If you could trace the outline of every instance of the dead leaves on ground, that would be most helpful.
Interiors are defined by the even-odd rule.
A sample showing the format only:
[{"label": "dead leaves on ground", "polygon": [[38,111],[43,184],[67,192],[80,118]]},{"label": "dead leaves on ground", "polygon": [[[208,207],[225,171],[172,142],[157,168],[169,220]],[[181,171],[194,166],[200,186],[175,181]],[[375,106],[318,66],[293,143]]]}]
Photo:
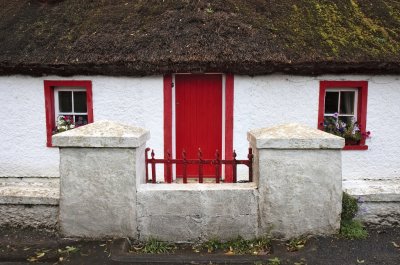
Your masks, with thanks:
[{"label": "dead leaves on ground", "polygon": [[[46,249],[39,249],[31,256],[27,259],[27,261],[32,262],[37,262],[43,260],[47,255],[48,257],[49,252],[54,251],[56,250]],[[57,253],[60,255],[59,260],[61,262],[72,253],[79,251],[79,248],[72,246],[67,246],[65,247],[57,250]],[[30,249],[30,248],[27,247],[23,250],[26,251]]]},{"label": "dead leaves on ground", "polygon": [[307,241],[307,238],[303,238],[303,237],[301,238],[296,238],[291,240],[285,244],[286,246],[287,251],[292,252],[299,251],[297,250],[303,249]]},{"label": "dead leaves on ground", "polygon": [[390,243],[394,244],[392,245],[399,250],[400,250],[400,245],[393,241]]},{"label": "dead leaves on ground", "polygon": [[38,261],[42,258],[46,256],[45,255],[51,250],[47,249],[42,249],[44,250],[39,250],[35,252],[35,255],[28,258],[27,260],[30,262],[34,262]]}]

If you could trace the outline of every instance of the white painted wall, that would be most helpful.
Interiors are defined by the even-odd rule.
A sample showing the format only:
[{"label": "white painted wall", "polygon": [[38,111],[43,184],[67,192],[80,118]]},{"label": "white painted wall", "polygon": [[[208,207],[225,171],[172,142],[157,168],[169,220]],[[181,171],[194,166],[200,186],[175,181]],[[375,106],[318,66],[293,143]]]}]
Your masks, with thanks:
[{"label": "white painted wall", "polygon": [[44,99],[44,92],[43,79],[21,76],[13,76],[11,77],[0,77],[0,106],[1,114],[0,137],[1,141],[0,150],[0,177],[14,176],[18,177],[31,176],[58,176],[58,148],[46,148],[46,129]]},{"label": "white painted wall", "polygon": [[[238,158],[246,158],[248,144],[245,133],[250,129],[275,125],[290,122],[302,123],[313,127],[317,127],[319,80],[369,80],[367,120],[367,130],[371,130],[372,138],[366,141],[370,149],[363,151],[343,151],[343,179],[378,178],[391,178],[400,176],[400,141],[396,140],[400,127],[398,121],[400,117],[400,81],[398,76],[367,76],[361,75],[308,77],[284,75],[257,76],[235,76],[234,131],[234,147],[238,154]],[[140,78],[126,77],[77,76],[70,78],[62,78],[54,76],[44,77],[9,76],[0,78],[0,110],[2,122],[0,128],[0,177],[10,176],[23,177],[27,176],[58,177],[58,165],[59,161],[58,148],[46,148],[46,133],[43,80],[70,79],[92,80],[93,88],[94,120],[112,120],[147,128],[151,133],[151,138],[147,145],[155,149],[158,158],[163,156],[163,81],[161,76]],[[247,175],[247,170],[244,166],[239,172]]]},{"label": "white painted wall", "polygon": [[158,156],[163,156],[163,77],[126,78],[122,77],[104,77],[96,76],[92,77],[78,76],[71,78],[62,78],[54,76],[37,78],[22,76],[12,76],[10,77],[0,77],[0,98],[1,114],[0,138],[2,142],[0,146],[0,177],[31,177],[35,176],[42,177],[58,177],[59,155],[58,148],[46,148],[46,130],[43,80],[91,80],[93,88],[93,98],[94,120],[113,120],[146,128],[151,131],[151,138],[147,145],[156,150]]},{"label": "white painted wall", "polygon": [[[307,77],[283,75],[259,76],[258,77],[240,76],[235,76],[234,89],[234,112],[235,116],[234,123],[234,145],[240,157],[244,159],[248,146],[245,133],[250,129],[262,127],[267,127],[282,123],[293,122],[301,123],[313,127],[317,127],[319,96],[319,80],[368,80],[367,130],[371,131],[372,137],[366,143],[370,149],[361,151],[348,150],[342,152],[343,179],[366,179],[391,178],[400,176],[400,141],[396,140],[400,127],[400,76],[373,76],[355,75],[337,76],[329,75],[314,77]],[[239,172],[245,175],[245,168]]]}]

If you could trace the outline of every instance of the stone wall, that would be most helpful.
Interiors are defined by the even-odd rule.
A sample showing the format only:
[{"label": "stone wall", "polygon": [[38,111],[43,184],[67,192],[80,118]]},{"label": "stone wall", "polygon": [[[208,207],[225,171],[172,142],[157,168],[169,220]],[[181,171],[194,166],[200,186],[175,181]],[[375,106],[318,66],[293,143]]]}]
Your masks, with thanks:
[{"label": "stone wall", "polygon": [[258,236],[258,194],[256,185],[253,183],[244,183],[242,184],[157,184],[140,185],[138,191],[137,207],[138,221],[138,234],[140,239],[147,239],[151,237],[159,238],[163,240],[189,242],[215,238],[224,239],[231,239],[238,236],[245,238],[253,238]]},{"label": "stone wall", "polygon": [[309,127],[297,124],[288,124],[278,126],[253,130],[248,133],[248,139],[252,147],[257,150],[255,159],[259,162],[252,167],[257,174],[259,197],[259,205],[260,231],[268,231],[274,236],[287,238],[310,234],[334,234],[338,232],[340,225],[342,191],[341,162],[341,149],[344,145],[344,139]]},{"label": "stone wall", "polygon": [[255,130],[248,133],[249,140],[255,151],[255,183],[191,184],[144,184],[145,174],[143,158],[144,145],[149,138],[149,132],[143,129],[113,122],[100,121],[52,136],[54,145],[59,146],[61,155],[60,168],[61,177],[60,222],[61,234],[70,237],[89,237],[93,238],[123,236],[144,239],[152,237],[170,241],[195,241],[215,238],[228,239],[239,236],[250,238],[268,234],[286,238],[309,234],[332,234],[338,231],[340,223],[341,201],[341,149],[344,145],[344,139],[309,127],[293,124]]},{"label": "stone wall", "polygon": [[21,228],[28,227],[38,229],[58,230],[59,200],[59,180],[54,178],[31,178],[27,179],[13,178],[4,178],[0,186],[0,227],[14,227]]}]

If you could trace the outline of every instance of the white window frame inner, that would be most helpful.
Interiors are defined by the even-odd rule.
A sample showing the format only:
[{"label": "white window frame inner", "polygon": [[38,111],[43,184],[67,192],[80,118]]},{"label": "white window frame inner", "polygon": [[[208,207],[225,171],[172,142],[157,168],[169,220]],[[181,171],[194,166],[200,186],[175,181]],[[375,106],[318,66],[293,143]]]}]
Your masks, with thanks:
[{"label": "white window frame inner", "polygon": [[[355,117],[357,120],[358,114],[358,89],[354,88],[336,88],[332,89],[328,88],[325,92],[324,102],[324,106],[326,106],[326,93],[331,92],[339,92],[338,105],[337,108],[338,112],[338,117]],[[340,109],[341,98],[341,94],[340,92],[355,92],[354,99],[354,114],[341,114],[339,113]],[[324,117],[329,116],[331,117],[335,114],[333,113],[325,113],[325,109],[324,111]]]},{"label": "white window frame inner", "polygon": [[[57,124],[57,120],[60,115],[65,116],[72,116],[74,120],[74,125],[75,123],[75,116],[78,115],[88,115],[88,112],[75,112],[74,109],[74,101],[73,92],[77,91],[82,91],[87,92],[86,88],[76,87],[55,87],[54,90],[54,110],[55,124]],[[72,112],[60,112],[59,109],[59,97],[58,92],[60,92],[63,91],[72,92]],[[87,101],[86,104],[87,106]]]}]

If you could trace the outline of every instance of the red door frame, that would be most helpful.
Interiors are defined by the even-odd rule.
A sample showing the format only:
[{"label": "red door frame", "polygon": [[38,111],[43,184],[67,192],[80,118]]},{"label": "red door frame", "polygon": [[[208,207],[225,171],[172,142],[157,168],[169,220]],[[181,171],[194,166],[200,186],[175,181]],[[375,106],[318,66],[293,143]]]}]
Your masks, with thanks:
[{"label": "red door frame", "polygon": [[[233,159],[233,125],[234,91],[234,78],[233,74],[226,74],[225,77],[225,159]],[[172,76],[173,75],[169,74],[164,76],[164,90],[163,88],[164,96],[164,156],[166,159],[168,151],[172,153],[173,148],[172,143],[172,122],[173,118],[172,107]],[[225,171],[225,182],[233,182],[232,174],[230,171]],[[174,154],[171,155],[174,157]],[[165,172],[166,175],[166,169]]]}]

